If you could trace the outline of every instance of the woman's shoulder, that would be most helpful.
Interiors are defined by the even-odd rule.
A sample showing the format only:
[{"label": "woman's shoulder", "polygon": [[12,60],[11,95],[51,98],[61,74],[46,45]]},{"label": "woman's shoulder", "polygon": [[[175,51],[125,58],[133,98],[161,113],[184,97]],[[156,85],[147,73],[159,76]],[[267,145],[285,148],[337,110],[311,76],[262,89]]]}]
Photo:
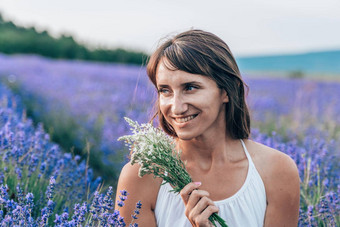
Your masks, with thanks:
[{"label": "woman's shoulder", "polygon": [[286,154],[282,152],[257,142],[250,140],[246,140],[245,142],[247,149],[250,154],[255,165],[265,185],[267,196],[269,196],[273,194],[278,195],[278,192],[283,190],[287,192],[292,191],[290,192],[295,193],[299,188],[300,179],[297,167],[293,159]]},{"label": "woman's shoulder", "polygon": [[291,171],[295,173],[297,169],[296,165],[292,158],[286,154],[280,151],[257,142],[250,140],[246,140],[245,142],[247,149],[250,154],[255,165],[260,171],[264,171],[270,175],[274,174],[274,175],[278,172],[287,171]]},{"label": "woman's shoulder", "polygon": [[143,205],[149,206],[152,210],[154,207],[156,202],[159,189],[162,182],[162,178],[156,178],[152,175],[145,175],[140,178],[138,174],[140,166],[141,165],[137,164],[132,165],[129,161],[122,169],[120,174],[117,189],[117,193],[121,190],[126,190],[129,194],[128,199],[133,200],[142,200],[144,201]]},{"label": "woman's shoulder", "polygon": [[293,175],[298,173],[296,165],[292,158],[286,154],[280,151],[262,144],[251,140],[246,140],[245,142],[247,149],[251,156],[254,163],[260,174],[268,178],[275,177],[279,174],[284,174]]}]

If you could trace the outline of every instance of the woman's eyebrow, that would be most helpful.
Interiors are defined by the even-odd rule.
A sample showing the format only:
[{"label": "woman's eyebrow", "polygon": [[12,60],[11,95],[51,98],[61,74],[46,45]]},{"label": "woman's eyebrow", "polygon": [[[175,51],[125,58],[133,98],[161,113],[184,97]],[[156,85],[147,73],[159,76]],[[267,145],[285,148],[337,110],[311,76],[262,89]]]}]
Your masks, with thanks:
[{"label": "woman's eyebrow", "polygon": [[157,87],[169,87],[169,85],[165,84],[157,84]]},{"label": "woman's eyebrow", "polygon": [[[187,81],[189,82],[185,82],[180,84],[181,86],[194,85],[203,85],[201,82],[197,81]],[[157,87],[169,87],[169,85],[167,84],[157,84]]]},{"label": "woman's eyebrow", "polygon": [[188,81],[190,82],[186,82],[181,84],[182,86],[194,84],[195,85],[202,85],[202,83],[198,81]]}]

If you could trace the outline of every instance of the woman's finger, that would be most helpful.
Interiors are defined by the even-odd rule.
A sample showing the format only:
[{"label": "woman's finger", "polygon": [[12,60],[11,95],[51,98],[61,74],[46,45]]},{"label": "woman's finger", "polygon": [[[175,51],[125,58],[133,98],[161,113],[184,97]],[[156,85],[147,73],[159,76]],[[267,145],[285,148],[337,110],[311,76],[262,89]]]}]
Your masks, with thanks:
[{"label": "woman's finger", "polygon": [[194,220],[196,217],[201,215],[201,214],[208,206],[213,205],[214,205],[213,201],[207,197],[203,196],[205,197],[200,197],[198,202],[193,206],[192,207],[190,203],[191,198],[190,198],[188,203],[186,207],[187,209],[187,214],[186,214],[188,218]]},{"label": "woman's finger", "polygon": [[[201,211],[208,205],[210,200],[213,205],[212,201],[209,199],[207,198],[211,195],[206,191],[202,190],[193,190],[189,197],[187,202],[186,207],[187,210],[191,210],[199,204],[197,203],[200,203],[200,207],[202,207]],[[204,205],[205,203],[205,207],[203,207]]]},{"label": "woman's finger", "polygon": [[195,216],[193,220],[193,223],[195,223],[195,226],[213,226],[213,224],[209,221],[209,217],[214,213],[218,213],[219,209],[213,204],[212,204],[208,206],[200,213],[200,215]]},{"label": "woman's finger", "polygon": [[201,182],[192,182],[188,184],[180,191],[180,193],[181,197],[185,204],[187,204],[190,194],[201,185]]},{"label": "woman's finger", "polygon": [[208,198],[209,194],[207,191],[198,189],[201,184],[200,182],[191,182],[182,189],[180,193],[181,197],[185,204],[185,214],[193,226],[212,226],[212,223],[208,220],[212,213],[218,212],[218,208],[214,204],[212,200]]}]

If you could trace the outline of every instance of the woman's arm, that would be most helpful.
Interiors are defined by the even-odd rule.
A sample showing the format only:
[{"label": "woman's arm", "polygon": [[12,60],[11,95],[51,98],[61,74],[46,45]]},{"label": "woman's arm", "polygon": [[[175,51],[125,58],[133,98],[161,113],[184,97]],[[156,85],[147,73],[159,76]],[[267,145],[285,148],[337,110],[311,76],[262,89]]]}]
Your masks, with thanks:
[{"label": "woman's arm", "polygon": [[276,152],[271,159],[271,163],[267,165],[270,166],[266,175],[267,180],[266,185],[267,202],[267,206],[264,224],[265,227],[278,226],[276,227],[285,226],[290,227],[297,226],[298,222],[299,211],[300,195],[300,180],[297,167],[293,160],[288,156],[280,152]]},{"label": "woman's arm", "polygon": [[128,162],[123,168],[120,175],[118,183],[116,196],[116,200],[119,200],[120,191],[125,189],[128,193],[127,200],[124,201],[124,207],[118,207],[116,203],[115,209],[119,208],[120,214],[124,219],[125,222],[128,226],[132,219],[131,215],[134,214],[134,210],[136,209],[136,203],[140,200],[142,204],[142,208],[140,209],[140,213],[137,217],[139,218],[134,222],[138,222],[138,226],[144,227],[142,226],[151,227],[156,226],[156,221],[153,209],[155,205],[159,188],[161,183],[162,179],[154,179],[152,175],[146,175],[141,178],[138,175],[138,171],[140,166],[137,164],[132,165]]}]

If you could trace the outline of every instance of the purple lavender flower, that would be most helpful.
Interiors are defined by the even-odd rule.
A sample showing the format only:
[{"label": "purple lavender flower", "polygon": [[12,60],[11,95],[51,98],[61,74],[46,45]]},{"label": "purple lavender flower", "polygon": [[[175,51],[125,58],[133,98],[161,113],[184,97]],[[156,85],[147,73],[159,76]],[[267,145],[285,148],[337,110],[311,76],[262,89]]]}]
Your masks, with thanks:
[{"label": "purple lavender flower", "polygon": [[7,185],[1,185],[0,188],[0,200],[1,198],[0,202],[2,201],[1,205],[2,204],[3,206],[4,202],[5,202],[9,199],[8,194],[8,189]]},{"label": "purple lavender flower", "polygon": [[14,200],[10,199],[9,199],[5,202],[7,202],[5,206],[5,207],[7,210],[7,211],[11,212],[16,208],[17,204]]},{"label": "purple lavender flower", "polygon": [[2,221],[2,225],[5,226],[13,226],[13,221],[11,216],[10,215],[6,215],[4,219]]},{"label": "purple lavender flower", "polygon": [[3,210],[0,210],[0,223],[2,223],[4,213]]},{"label": "purple lavender flower", "polygon": [[136,205],[136,207],[137,209],[141,209],[142,204],[141,201],[138,201]]},{"label": "purple lavender flower", "polygon": [[30,212],[32,212],[34,205],[34,200],[33,202],[34,196],[32,193],[27,193],[26,198],[25,196],[26,200],[26,205]]},{"label": "purple lavender flower", "polygon": [[127,196],[128,194],[129,193],[125,190],[121,190],[120,192],[122,196]]},{"label": "purple lavender flower", "polygon": [[56,214],[56,217],[54,222],[55,224],[55,226],[69,226],[68,224],[68,220],[69,214],[66,212],[65,212],[60,215]]},{"label": "purple lavender flower", "polygon": [[4,179],[5,177],[3,172],[0,172],[0,184],[1,186],[4,182]]},{"label": "purple lavender flower", "polygon": [[50,179],[49,185],[47,190],[46,192],[46,196],[48,200],[51,200],[53,197],[55,185],[56,181],[55,183],[55,178],[52,176]]},{"label": "purple lavender flower", "polygon": [[41,174],[45,174],[44,173],[46,169],[46,164],[47,166],[46,162],[45,162],[41,163],[41,164],[39,169]]},{"label": "purple lavender flower", "polygon": [[107,210],[109,210],[113,209],[114,205],[114,203],[111,197],[112,197],[113,191],[112,192],[112,187],[110,186],[105,196],[104,197],[103,201],[105,205]]},{"label": "purple lavender flower", "polygon": [[22,178],[22,170],[18,167],[16,167],[15,169],[15,173],[17,174],[18,181],[19,180]]},{"label": "purple lavender flower", "polygon": [[124,202],[120,200],[119,201],[118,199],[117,204],[119,207],[123,207],[124,206]]},{"label": "purple lavender flower", "polygon": [[85,221],[85,216],[88,212],[87,204],[88,203],[84,202],[81,207],[79,204],[75,204],[74,208],[74,212],[72,218],[73,223],[77,226]]},{"label": "purple lavender flower", "polygon": [[16,188],[17,193],[17,197],[18,203],[21,207],[22,205],[23,207],[25,200],[22,189],[21,188],[19,183]]},{"label": "purple lavender flower", "polygon": [[307,213],[310,224],[311,223],[315,222],[314,221],[314,217],[313,212],[314,206],[313,205],[309,205],[307,209]]}]

